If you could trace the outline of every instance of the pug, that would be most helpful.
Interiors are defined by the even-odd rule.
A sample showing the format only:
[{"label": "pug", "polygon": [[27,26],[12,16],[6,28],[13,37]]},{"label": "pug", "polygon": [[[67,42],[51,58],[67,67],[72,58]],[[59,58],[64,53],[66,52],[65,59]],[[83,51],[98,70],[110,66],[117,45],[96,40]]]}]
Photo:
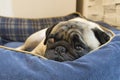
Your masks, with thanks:
[{"label": "pug", "polygon": [[60,22],[57,24],[51,27],[44,29],[32,34],[31,36],[27,38],[27,39],[23,45],[15,49],[20,50],[31,50],[32,53],[41,55],[42,56],[48,57],[49,56],[45,56],[45,54],[46,50],[54,46],[55,47],[57,47],[53,44],[61,45],[59,46],[65,46],[66,43],[67,47],[67,50],[71,52],[72,53],[76,53],[73,51],[80,51],[78,52],[83,51],[83,50],[88,52],[97,48],[108,41],[109,41],[110,37],[100,26],[100,25],[97,24],[91,21],[89,21],[83,18],[77,17],[78,18],[71,19],[67,21],[64,21]]}]

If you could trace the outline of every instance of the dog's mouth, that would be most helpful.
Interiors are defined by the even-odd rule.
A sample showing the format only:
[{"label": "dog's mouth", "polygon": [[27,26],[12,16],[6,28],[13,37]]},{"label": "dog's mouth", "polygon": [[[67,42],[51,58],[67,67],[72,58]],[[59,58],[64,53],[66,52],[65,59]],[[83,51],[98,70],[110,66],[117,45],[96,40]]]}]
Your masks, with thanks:
[{"label": "dog's mouth", "polygon": [[47,48],[45,56],[46,57],[49,59],[55,60],[58,61],[66,61],[71,60],[69,61],[74,60],[88,53],[91,49],[87,46],[86,45],[82,39],[78,34],[75,34],[69,37],[72,39],[70,39],[71,43],[67,41],[63,40],[58,41],[56,42],[53,37],[49,38],[47,46]]},{"label": "dog's mouth", "polygon": [[74,60],[77,58],[78,58],[78,57],[75,52],[72,48],[68,42],[64,41],[57,41],[59,42],[55,42],[54,44],[49,45],[48,43],[47,48],[45,55],[46,58],[51,59],[57,61],[61,61],[59,62],[64,61],[71,60],[69,61]]}]

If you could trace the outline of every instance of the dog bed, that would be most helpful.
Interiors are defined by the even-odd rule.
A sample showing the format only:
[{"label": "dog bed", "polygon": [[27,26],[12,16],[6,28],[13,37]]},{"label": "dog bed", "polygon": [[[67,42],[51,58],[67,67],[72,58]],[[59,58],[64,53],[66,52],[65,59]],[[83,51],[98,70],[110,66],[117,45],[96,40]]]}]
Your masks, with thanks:
[{"label": "dog bed", "polygon": [[[41,29],[52,25],[56,23],[56,22],[68,20],[75,17],[80,16],[79,13],[74,13],[66,16],[64,16],[51,18],[37,19],[30,19],[16,18],[0,17],[0,34],[1,38],[0,43],[1,43],[0,50],[0,79],[3,80],[119,80],[120,78],[120,62],[119,64],[120,56],[120,30],[118,30],[113,27],[112,26],[102,22],[96,22],[109,30],[114,33],[114,34],[109,42],[102,46],[98,49],[91,52],[73,61],[58,62],[53,60],[48,60],[41,58],[41,56],[30,54],[25,53],[27,52],[22,52],[16,51],[12,48],[9,47],[16,47],[22,45],[25,39],[31,34]],[[45,27],[44,25],[45,23]]]}]

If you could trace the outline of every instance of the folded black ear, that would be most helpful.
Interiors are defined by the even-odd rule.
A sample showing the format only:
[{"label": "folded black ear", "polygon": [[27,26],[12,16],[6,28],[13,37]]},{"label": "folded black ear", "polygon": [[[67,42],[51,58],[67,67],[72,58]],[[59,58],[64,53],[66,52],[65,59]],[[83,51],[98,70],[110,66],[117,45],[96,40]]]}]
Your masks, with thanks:
[{"label": "folded black ear", "polygon": [[55,26],[56,25],[58,24],[54,24],[54,25],[48,28],[46,32],[46,37],[44,41],[44,45],[46,45],[48,38],[49,40],[49,35],[52,30]]},{"label": "folded black ear", "polygon": [[101,44],[101,45],[107,42],[108,40],[109,42],[110,37],[106,32],[99,30],[101,29],[95,28],[93,29],[92,29],[95,35],[95,36]]}]

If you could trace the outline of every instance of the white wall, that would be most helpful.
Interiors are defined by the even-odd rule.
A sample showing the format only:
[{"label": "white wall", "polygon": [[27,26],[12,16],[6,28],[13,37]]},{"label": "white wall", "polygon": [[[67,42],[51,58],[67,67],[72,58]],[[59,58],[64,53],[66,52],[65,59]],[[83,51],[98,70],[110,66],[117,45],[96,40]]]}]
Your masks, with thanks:
[{"label": "white wall", "polygon": [[30,18],[45,17],[50,17],[59,16],[66,15],[68,14],[76,11],[76,0],[0,0],[0,16],[1,14],[4,15],[18,17],[25,17]]},{"label": "white wall", "polygon": [[0,15],[5,16],[13,16],[12,5],[12,1],[10,0],[0,0]]}]

